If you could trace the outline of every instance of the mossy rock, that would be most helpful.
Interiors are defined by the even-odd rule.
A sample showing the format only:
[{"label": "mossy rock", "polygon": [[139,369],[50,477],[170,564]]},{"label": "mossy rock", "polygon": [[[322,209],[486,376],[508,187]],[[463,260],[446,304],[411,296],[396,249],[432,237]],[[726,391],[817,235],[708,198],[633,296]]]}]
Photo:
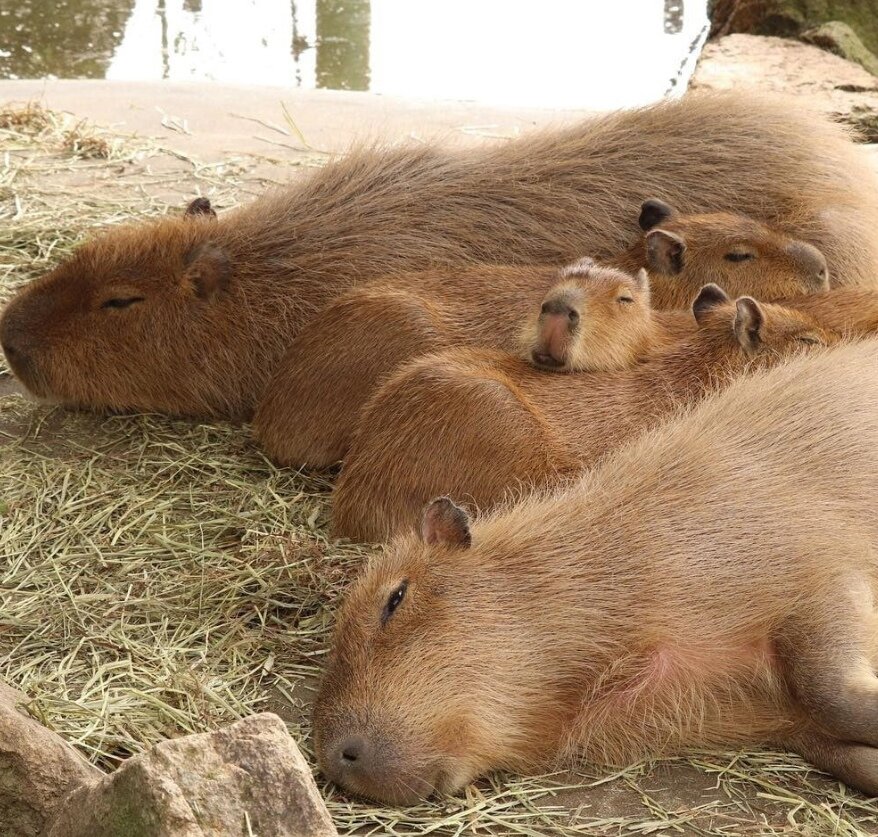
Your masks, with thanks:
[{"label": "mossy rock", "polygon": [[805,41],[861,65],[868,71],[874,75],[878,75],[878,58],[867,48],[851,27],[841,21],[831,21],[820,26],[803,33],[801,37]]},{"label": "mossy rock", "polygon": [[712,37],[738,32],[786,37],[800,37],[805,32],[830,22],[841,22],[847,24],[856,34],[866,49],[872,53],[878,53],[878,0],[710,0],[709,12],[712,23],[711,33]]}]

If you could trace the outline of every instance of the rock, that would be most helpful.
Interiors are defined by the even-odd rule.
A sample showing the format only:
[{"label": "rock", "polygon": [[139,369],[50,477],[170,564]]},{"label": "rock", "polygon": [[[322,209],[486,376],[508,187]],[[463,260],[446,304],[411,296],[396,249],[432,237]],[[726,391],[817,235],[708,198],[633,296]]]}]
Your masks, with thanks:
[{"label": "rock", "polygon": [[93,783],[102,777],[103,773],[91,765],[61,738],[18,709],[28,699],[21,693],[0,682],[0,833],[5,837],[34,837],[42,832],[60,804],[69,793],[81,785]]},{"label": "rock", "polygon": [[873,115],[878,113],[878,79],[858,65],[811,45],[779,38],[737,34],[706,44],[691,82],[691,90],[753,89],[805,97],[810,104],[821,109],[828,115],[854,128],[855,139],[874,143]]},{"label": "rock", "polygon": [[806,31],[831,21],[841,21],[853,30],[868,50],[878,54],[878,0],[711,0],[709,7],[711,26],[711,38],[736,33],[777,36],[791,38],[799,37]]},{"label": "rock", "polygon": [[831,21],[801,34],[802,40],[860,65],[873,75],[878,75],[878,57],[869,51],[851,27],[840,21]]},{"label": "rock", "polygon": [[105,776],[100,782],[73,792],[44,837],[221,837],[338,837],[306,762],[278,716],[268,713],[252,716],[213,733],[199,734],[162,742],[141,755],[130,758],[112,774]]}]

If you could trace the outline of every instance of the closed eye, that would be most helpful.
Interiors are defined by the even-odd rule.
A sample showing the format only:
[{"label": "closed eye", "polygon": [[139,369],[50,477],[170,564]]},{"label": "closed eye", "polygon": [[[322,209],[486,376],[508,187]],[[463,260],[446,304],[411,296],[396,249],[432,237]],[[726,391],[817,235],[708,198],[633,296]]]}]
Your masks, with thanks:
[{"label": "closed eye", "polygon": [[751,252],[730,252],[724,255],[724,259],[730,262],[737,263],[752,260],[756,258],[756,254]]},{"label": "closed eye", "polygon": [[800,335],[795,338],[798,342],[808,345],[821,345],[821,341],[817,338],[813,336],[809,335]]},{"label": "closed eye", "polygon": [[381,625],[385,625],[404,599],[409,581],[404,580],[390,595],[383,609],[381,617]]},{"label": "closed eye", "polygon": [[105,301],[101,304],[101,309],[124,309],[136,303],[143,301],[145,297],[138,296],[133,297],[121,298],[112,298]]},{"label": "closed eye", "polygon": [[617,299],[618,302],[622,304],[632,304],[634,301],[633,297],[623,296]]}]

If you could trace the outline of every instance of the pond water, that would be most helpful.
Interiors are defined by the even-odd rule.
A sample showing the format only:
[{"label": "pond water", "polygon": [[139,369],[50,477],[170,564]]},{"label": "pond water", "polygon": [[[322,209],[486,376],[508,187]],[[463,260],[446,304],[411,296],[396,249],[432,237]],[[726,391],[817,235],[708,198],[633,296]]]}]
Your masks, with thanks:
[{"label": "pond water", "polygon": [[707,32],[706,0],[374,0],[0,0],[0,78],[102,78],[125,80],[215,81],[350,90],[433,99],[464,99],[504,105],[606,108],[644,103],[684,88]]}]

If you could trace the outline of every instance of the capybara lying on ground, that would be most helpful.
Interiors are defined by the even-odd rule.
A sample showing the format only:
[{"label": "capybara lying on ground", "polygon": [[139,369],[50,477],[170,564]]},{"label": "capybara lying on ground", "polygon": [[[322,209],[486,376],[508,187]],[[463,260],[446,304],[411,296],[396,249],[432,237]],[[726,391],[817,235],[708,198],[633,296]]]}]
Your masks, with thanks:
[{"label": "capybara lying on ground", "polygon": [[692,306],[700,327],[674,348],[632,369],[606,373],[550,374],[518,358],[496,350],[457,349],[417,359],[398,371],[367,401],[334,493],[333,521],[336,534],[359,540],[378,541],[416,525],[423,505],[432,497],[447,493],[484,511],[523,488],[547,485],[576,473],[672,412],[676,407],[723,386],[748,369],[774,363],[799,350],[834,342],[835,336],[821,327],[817,318],[775,304],[761,304],[747,296],[732,302],[718,286],[707,285]]},{"label": "capybara lying on ground", "polygon": [[535,772],[577,753],[592,763],[619,764],[701,748],[765,744],[792,750],[869,796],[878,796],[878,695],[875,597],[878,565],[878,343],[873,340],[830,350],[736,382],[686,415],[643,436],[559,493],[535,496],[474,522],[447,498],[428,505],[417,534],[409,532],[374,560],[350,590],[338,615],[333,645],[314,713],[316,752],[324,774],[354,793],[397,804],[456,790],[492,769]]},{"label": "capybara lying on ground", "polygon": [[357,151],[298,182],[215,219],[199,204],[190,215],[111,230],[86,244],[49,274],[28,286],[11,302],[0,324],[0,341],[15,373],[33,393],[70,405],[238,418],[250,416],[279,358],[302,327],[331,298],[364,280],[429,267],[451,267],[474,263],[564,264],[586,253],[602,261],[624,250],[631,242],[631,211],[652,194],[687,213],[734,210],[769,223],[821,249],[835,282],[874,284],[878,273],[878,181],[867,160],[836,125],[804,108],[801,101],[761,98],[748,92],[692,96],[642,109],[594,118],[574,127],[530,134],[512,142],[477,149],[447,150],[431,144]]},{"label": "capybara lying on ground", "polygon": [[[560,277],[555,267],[479,266],[470,268],[422,272],[371,283],[341,295],[308,322],[279,363],[254,416],[254,433],[274,460],[290,466],[326,467],[343,458],[363,404],[383,377],[416,356],[459,345],[489,346],[516,352],[522,322],[534,311],[543,292]],[[613,264],[624,267],[625,275],[582,259],[560,271],[561,277],[579,281],[593,306],[588,326],[578,323],[579,350],[575,368],[622,368],[664,346],[692,324],[691,317],[649,314],[656,297],[633,281],[641,268],[649,269],[665,307],[688,307],[704,283],[699,276],[724,277],[734,297],[755,292],[765,299],[827,290],[826,262],[818,250],[751,219],[731,213],[683,215],[655,199],[643,203],[638,221],[643,233]],[[676,259],[663,258],[663,241],[679,248]],[[635,302],[628,309],[617,301],[628,294]],[[614,293],[626,284],[631,294]],[[742,261],[738,256],[747,253],[753,257]]]}]

